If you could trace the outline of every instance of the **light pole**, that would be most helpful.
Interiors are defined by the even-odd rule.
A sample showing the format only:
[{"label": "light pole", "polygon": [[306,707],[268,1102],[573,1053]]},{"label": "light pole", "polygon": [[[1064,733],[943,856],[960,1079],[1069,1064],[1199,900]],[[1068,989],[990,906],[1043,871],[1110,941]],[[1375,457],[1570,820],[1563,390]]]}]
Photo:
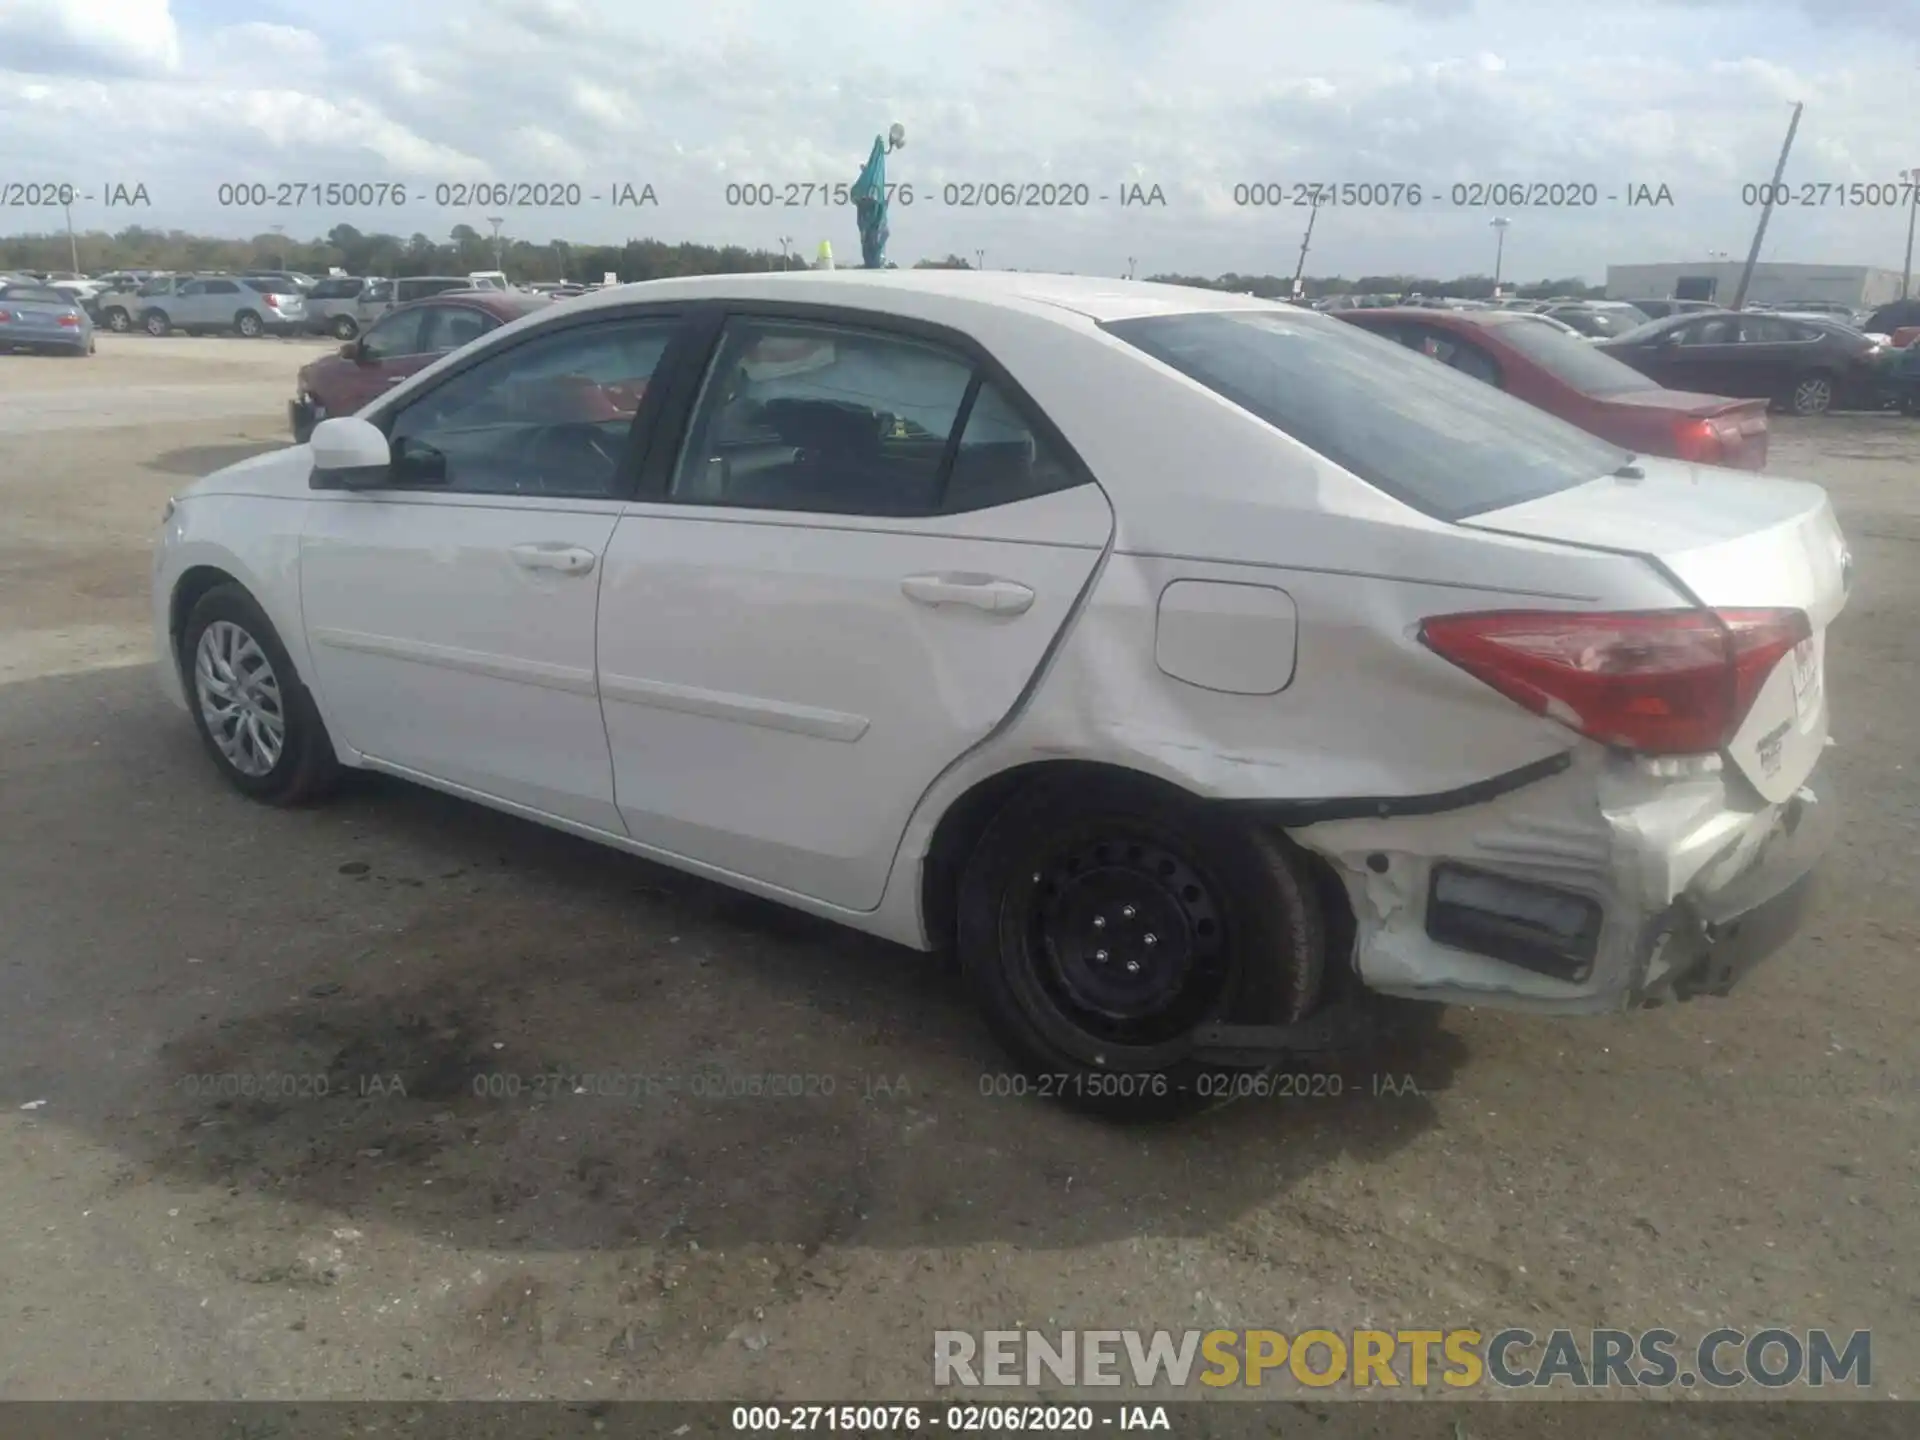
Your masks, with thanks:
[{"label": "light pole", "polygon": [[1493,278],[1493,295],[1496,299],[1500,297],[1504,250],[1504,236],[1511,222],[1507,217],[1495,217],[1490,223],[1497,233],[1496,254],[1496,263]]},{"label": "light pole", "polygon": [[276,269],[285,270],[284,239],[285,225],[277,224],[270,227],[276,236]]},{"label": "light pole", "polygon": [[488,217],[489,222],[493,229],[493,240],[495,264],[496,270],[503,270],[502,255],[501,226],[504,222],[504,217]]},{"label": "light pole", "polygon": [[1920,214],[1920,166],[1903,172],[1903,176],[1913,187],[1909,210],[1909,224],[1905,255],[1901,293],[1901,300],[1908,299],[1910,291],[1915,235],[1915,220]]},{"label": "light pole", "polygon": [[782,270],[784,271],[790,268],[789,255],[793,237],[787,235],[777,236],[782,252]]},{"label": "light pole", "polygon": [[[77,253],[77,242],[73,228],[71,213],[71,201],[65,201],[63,206],[70,249],[70,263],[72,271],[77,278],[80,274]],[[1911,240],[1908,248],[1911,249]]]},{"label": "light pole", "polygon": [[1136,262],[1135,257],[1128,257],[1127,266],[1126,278],[1131,281],[1135,278]]},{"label": "light pole", "polygon": [[976,249],[976,269],[984,270],[984,257],[985,253],[984,249]]}]

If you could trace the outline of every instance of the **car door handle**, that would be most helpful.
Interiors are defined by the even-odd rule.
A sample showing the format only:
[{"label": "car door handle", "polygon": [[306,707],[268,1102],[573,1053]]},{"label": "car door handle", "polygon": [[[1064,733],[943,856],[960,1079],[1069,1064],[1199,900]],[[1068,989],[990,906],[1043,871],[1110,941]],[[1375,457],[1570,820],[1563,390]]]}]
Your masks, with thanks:
[{"label": "car door handle", "polygon": [[960,605],[1000,614],[1020,614],[1031,608],[1036,593],[1028,586],[991,576],[967,574],[912,575],[902,581],[902,591],[912,601],[931,606]]},{"label": "car door handle", "polygon": [[513,546],[510,553],[515,564],[529,570],[549,570],[571,575],[582,575],[592,571],[597,560],[596,553],[582,547],[557,544],[530,543]]},{"label": "car door handle", "polygon": [[386,378],[384,382],[387,386],[393,386],[402,383],[405,379],[410,378],[406,375],[397,375]]}]

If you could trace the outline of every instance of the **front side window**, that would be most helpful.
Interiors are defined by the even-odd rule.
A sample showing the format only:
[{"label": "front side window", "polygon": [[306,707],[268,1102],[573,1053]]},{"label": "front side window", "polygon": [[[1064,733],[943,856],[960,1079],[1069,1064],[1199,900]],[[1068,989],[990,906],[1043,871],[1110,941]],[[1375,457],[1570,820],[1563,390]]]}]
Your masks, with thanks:
[{"label": "front side window", "polygon": [[497,322],[485,312],[463,305],[436,305],[423,312],[427,317],[423,332],[422,349],[429,352],[445,352],[460,348],[483,335],[496,326]]},{"label": "front side window", "polygon": [[1227,400],[1380,490],[1438,519],[1454,520],[1588,483],[1626,465],[1631,455],[1518,399],[1343,322],[1292,310],[1250,310],[1148,317],[1104,323],[1103,329]]},{"label": "front side window", "polygon": [[636,412],[678,322],[651,317],[569,329],[505,349],[419,397],[398,414],[390,429],[397,484],[426,484],[462,492],[613,497]]},{"label": "front side window", "polygon": [[947,447],[973,380],[973,366],[947,350],[904,338],[799,321],[730,321],[705,382],[669,493],[674,500],[762,509],[887,516],[925,515],[937,512]]},{"label": "front side window", "polygon": [[361,343],[361,357],[368,361],[381,361],[421,353],[424,348],[422,341],[427,311],[422,310],[399,311],[384,318],[369,330]]}]

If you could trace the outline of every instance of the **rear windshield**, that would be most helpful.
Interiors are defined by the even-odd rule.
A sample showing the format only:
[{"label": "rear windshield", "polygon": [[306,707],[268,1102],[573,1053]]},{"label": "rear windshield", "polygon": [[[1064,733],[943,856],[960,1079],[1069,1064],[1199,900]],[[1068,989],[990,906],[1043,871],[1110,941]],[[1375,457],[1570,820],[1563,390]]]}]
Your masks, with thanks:
[{"label": "rear windshield", "polygon": [[1498,322],[1495,332],[1501,341],[1525,355],[1547,373],[1584,395],[1599,398],[1658,388],[1653,381],[1618,360],[1596,349],[1592,344],[1535,319],[1513,318]]},{"label": "rear windshield", "polygon": [[1413,350],[1343,322],[1298,311],[1237,311],[1108,321],[1102,328],[1216,393],[1386,493],[1438,519],[1455,520],[1584,484],[1618,469],[1632,458],[1629,453]]},{"label": "rear windshield", "polygon": [[1615,338],[1647,323],[1649,318],[1636,309],[1614,309],[1598,310],[1568,309],[1546,311],[1548,315],[1565,323],[1584,334],[1606,338]]},{"label": "rear windshield", "polygon": [[10,300],[26,303],[47,303],[65,306],[71,303],[71,297],[51,287],[28,285],[7,285],[0,288],[0,296]]}]

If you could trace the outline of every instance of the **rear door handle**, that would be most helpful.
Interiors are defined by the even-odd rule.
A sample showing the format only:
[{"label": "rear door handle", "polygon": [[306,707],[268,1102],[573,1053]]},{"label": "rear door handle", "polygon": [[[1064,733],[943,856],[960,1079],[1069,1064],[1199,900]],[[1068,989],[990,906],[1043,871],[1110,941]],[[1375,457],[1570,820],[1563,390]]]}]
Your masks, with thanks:
[{"label": "rear door handle", "polygon": [[911,575],[902,581],[902,591],[911,600],[928,606],[961,605],[993,613],[1015,615],[1023,613],[1034,603],[1035,591],[1016,582],[986,575],[968,574]]},{"label": "rear door handle", "polygon": [[510,553],[515,564],[530,570],[548,570],[570,575],[584,575],[594,568],[597,558],[596,553],[582,547],[559,544],[530,543],[513,546]]}]

